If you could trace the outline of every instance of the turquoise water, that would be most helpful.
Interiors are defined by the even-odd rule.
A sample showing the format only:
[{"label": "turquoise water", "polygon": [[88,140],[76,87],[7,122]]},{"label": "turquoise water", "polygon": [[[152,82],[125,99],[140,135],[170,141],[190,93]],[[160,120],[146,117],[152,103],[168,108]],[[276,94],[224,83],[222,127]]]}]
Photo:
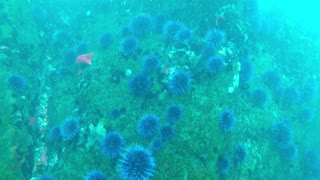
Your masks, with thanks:
[{"label": "turquoise water", "polygon": [[0,179],[175,179],[298,179],[320,179],[319,100],[319,80],[320,36],[318,24],[319,20],[315,2],[311,1],[302,2],[244,0],[204,1],[160,1],[156,0],[124,1],[99,0],[67,1],[57,0],[41,1],[5,0],[0,2],[0,103],[0,118],[1,146]]}]

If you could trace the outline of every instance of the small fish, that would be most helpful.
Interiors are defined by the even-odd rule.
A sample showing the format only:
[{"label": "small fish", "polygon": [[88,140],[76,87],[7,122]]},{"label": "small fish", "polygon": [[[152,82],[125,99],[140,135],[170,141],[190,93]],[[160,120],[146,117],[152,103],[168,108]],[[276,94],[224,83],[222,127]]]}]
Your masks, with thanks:
[{"label": "small fish", "polygon": [[92,59],[94,55],[94,52],[91,52],[93,53],[79,55],[76,59],[76,63],[78,64],[79,68],[78,74],[79,76],[82,72],[84,67],[88,66],[86,65],[91,65],[92,63]]}]

